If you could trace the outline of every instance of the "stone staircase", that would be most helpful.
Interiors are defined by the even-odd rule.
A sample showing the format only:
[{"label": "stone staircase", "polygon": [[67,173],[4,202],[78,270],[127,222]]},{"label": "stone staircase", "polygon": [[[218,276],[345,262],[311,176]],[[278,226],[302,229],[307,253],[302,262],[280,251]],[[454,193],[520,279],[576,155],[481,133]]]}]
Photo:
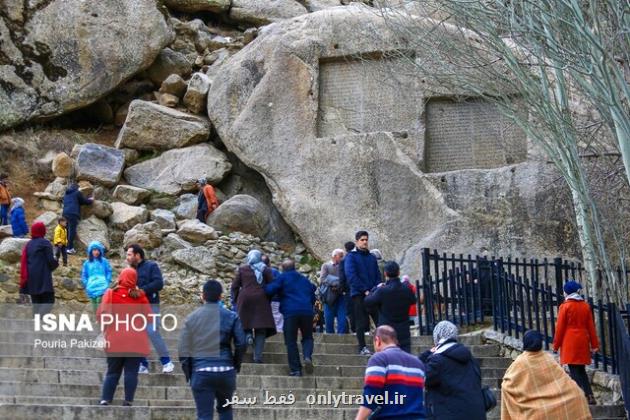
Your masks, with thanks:
[{"label": "stone staircase", "polygon": [[[191,392],[177,363],[175,373],[162,375],[160,365],[153,354],[150,367],[152,373],[140,376],[133,407],[122,407],[122,378],[112,406],[102,407],[98,405],[106,363],[101,350],[93,349],[33,348],[34,337],[50,340],[94,339],[94,333],[34,333],[31,320],[0,318],[0,418],[5,419],[195,419],[195,410]],[[356,354],[356,341],[353,335],[319,335],[315,336],[314,374],[299,378],[289,377],[284,344],[281,335],[274,336],[266,344],[263,364],[254,364],[249,353],[237,380],[237,395],[241,398],[257,398],[256,404],[248,406],[243,405],[235,408],[235,419],[277,420],[284,419],[354,419],[358,405],[351,404],[335,407],[331,396],[345,395],[361,395],[363,376],[367,358]],[[483,382],[497,391],[510,360],[499,356],[499,345],[482,343],[481,336],[462,337],[463,343],[470,347],[481,366]],[[617,406],[593,406],[593,418],[602,419],[625,418]],[[295,403],[290,405],[263,405],[266,395],[278,397],[290,393],[295,397]],[[431,346],[431,337],[413,337],[413,353],[418,353]],[[178,333],[164,333],[171,354],[176,354]],[[490,419],[500,419],[499,407],[488,414]],[[310,405],[308,398],[323,398]]]}]

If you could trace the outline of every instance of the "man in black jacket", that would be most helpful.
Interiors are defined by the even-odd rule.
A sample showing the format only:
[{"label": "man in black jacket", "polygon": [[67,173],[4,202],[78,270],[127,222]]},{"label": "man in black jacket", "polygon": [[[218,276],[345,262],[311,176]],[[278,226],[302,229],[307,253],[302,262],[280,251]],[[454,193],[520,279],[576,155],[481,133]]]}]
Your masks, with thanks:
[{"label": "man in black jacket", "polygon": [[226,403],[231,401],[236,387],[236,375],[239,371],[246,348],[245,334],[237,314],[218,305],[223,291],[221,283],[215,280],[209,280],[204,284],[202,297],[205,303],[186,318],[179,341],[179,358],[186,377],[190,382],[197,409],[197,419],[212,419],[215,405],[221,419],[232,419],[232,406]]},{"label": "man in black jacket", "polygon": [[408,315],[409,306],[416,302],[416,297],[412,291],[405,285],[401,283],[399,276],[400,269],[398,264],[394,261],[385,262],[384,270],[387,280],[385,284],[381,283],[368,295],[365,298],[365,303],[368,308],[379,311],[378,320],[379,326],[384,325],[389,325],[395,329],[398,339],[400,348],[409,353],[411,352],[411,342]]},{"label": "man in black jacket", "polygon": [[[137,286],[144,291],[151,305],[153,312],[159,315],[160,311],[159,306],[159,291],[164,287],[163,278],[159,267],[156,262],[152,261],[146,260],[144,251],[140,245],[136,244],[128,245],[126,260],[129,265],[136,269],[138,279]],[[171,361],[166,344],[161,336],[158,327],[160,322],[155,322],[156,328],[152,329],[153,323],[149,323],[147,332],[163,366],[162,373],[171,373],[174,369],[174,365]],[[145,357],[141,363],[139,373],[148,373],[148,362]]]},{"label": "man in black jacket", "polygon": [[[344,258],[340,261],[339,266],[339,275],[340,283],[344,291],[345,296],[346,310],[346,314],[348,318],[350,326],[350,331],[355,334],[355,320],[353,303],[350,294],[349,284],[345,275],[345,255]],[[355,242],[349,241],[344,244],[345,253],[346,257],[355,247]]]},{"label": "man in black jacket", "polygon": [[50,241],[45,238],[46,228],[42,222],[36,222],[31,227],[31,235],[32,239],[28,242],[22,252],[21,262],[20,293],[31,295],[31,299],[33,304],[33,314],[39,313],[41,315],[49,313],[55,301],[54,289],[52,279],[52,273],[58,266],[58,261],[54,258],[52,245]]},{"label": "man in black jacket", "polygon": [[68,241],[66,254],[75,254],[74,244],[77,228],[80,218],[82,205],[90,205],[93,203],[93,199],[84,197],[80,191],[76,183],[72,183],[66,190],[63,201],[63,216],[67,221],[67,237]]}]

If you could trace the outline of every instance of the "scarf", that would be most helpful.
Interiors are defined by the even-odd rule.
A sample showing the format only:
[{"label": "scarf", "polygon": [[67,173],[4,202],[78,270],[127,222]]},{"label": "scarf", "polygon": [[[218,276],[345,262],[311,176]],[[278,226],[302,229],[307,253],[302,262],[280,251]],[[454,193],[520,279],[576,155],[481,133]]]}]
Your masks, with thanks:
[{"label": "scarf", "polygon": [[258,250],[251,250],[247,256],[247,262],[254,272],[258,284],[261,285],[263,280],[263,273],[267,265],[261,261],[262,253]]},{"label": "scarf", "polygon": [[576,292],[577,293],[572,293],[567,296],[565,300],[572,300],[579,301],[583,301],[584,299],[580,294]]}]

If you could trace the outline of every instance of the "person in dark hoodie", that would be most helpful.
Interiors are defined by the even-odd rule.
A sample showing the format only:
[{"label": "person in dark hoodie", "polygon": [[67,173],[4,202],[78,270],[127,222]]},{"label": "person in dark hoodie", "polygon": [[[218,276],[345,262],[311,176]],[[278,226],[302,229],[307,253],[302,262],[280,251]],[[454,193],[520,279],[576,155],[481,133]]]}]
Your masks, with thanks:
[{"label": "person in dark hoodie", "polygon": [[409,353],[411,352],[411,340],[408,314],[409,306],[416,302],[416,298],[412,291],[405,285],[401,282],[399,277],[400,271],[399,265],[394,261],[389,261],[384,264],[384,273],[387,279],[386,283],[378,286],[369,295],[365,297],[364,303],[369,309],[373,308],[379,311],[378,320],[379,326],[384,325],[390,325],[396,332],[400,349]]},{"label": "person in dark hoodie", "polygon": [[355,234],[356,243],[355,241],[356,248],[346,256],[344,264],[345,276],[349,285],[355,315],[356,333],[358,344],[359,354],[366,355],[372,354],[366,346],[365,338],[365,334],[369,329],[370,325],[369,320],[371,316],[375,324],[377,324],[376,314],[369,312],[364,302],[365,298],[375,286],[381,282],[380,270],[376,259],[374,255],[370,253],[368,245],[368,233],[365,231],[360,231]]},{"label": "person in dark hoodie", "polygon": [[58,261],[55,259],[51,242],[45,238],[46,228],[42,222],[36,222],[31,227],[31,235],[32,239],[27,243],[22,252],[21,261],[20,286],[20,293],[30,295],[33,306],[33,314],[39,313],[41,315],[49,313],[55,300],[54,289],[52,279],[52,273],[58,266]]},{"label": "person in dark hoodie", "polygon": [[425,404],[428,419],[446,419],[485,420],[486,416],[484,402],[481,387],[481,380],[479,368],[469,349],[457,341],[458,333],[457,327],[449,321],[440,321],[433,330],[434,347],[418,356],[425,366],[425,382],[426,400]]},{"label": "person in dark hoodie", "polygon": [[343,289],[345,298],[346,308],[346,314],[348,318],[351,332],[355,334],[356,328],[355,321],[353,304],[351,299],[349,285],[345,273],[345,263],[346,257],[349,253],[353,251],[355,247],[355,242],[349,241],[344,244],[345,254],[343,259],[339,263],[339,279]]},{"label": "person in dark hoodie", "polygon": [[74,248],[74,240],[76,236],[77,228],[80,218],[82,205],[90,205],[93,203],[93,199],[84,197],[80,191],[76,183],[71,183],[65,193],[63,201],[63,208],[62,215],[67,221],[67,229],[68,237],[67,254],[75,254],[76,250]]}]

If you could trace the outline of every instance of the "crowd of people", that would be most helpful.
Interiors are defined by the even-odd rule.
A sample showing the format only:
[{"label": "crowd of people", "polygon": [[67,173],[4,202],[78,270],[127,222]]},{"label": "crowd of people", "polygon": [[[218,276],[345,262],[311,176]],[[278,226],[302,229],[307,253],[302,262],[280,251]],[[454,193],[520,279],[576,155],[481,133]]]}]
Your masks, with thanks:
[{"label": "crowd of people", "polygon": [[[314,373],[314,309],[318,300],[323,304],[325,332],[331,334],[356,333],[357,353],[368,356],[364,387],[364,404],[359,408],[356,419],[387,418],[483,419],[495,403],[482,386],[480,367],[469,349],[459,341],[457,327],[449,321],[438,322],[433,332],[434,347],[418,355],[412,354],[410,327],[418,318],[416,289],[407,276],[401,276],[399,265],[394,261],[385,261],[379,250],[369,250],[369,232],[358,231],[354,241],[332,251],[330,260],[322,265],[317,286],[296,270],[295,262],[289,259],[283,261],[279,270],[271,265],[269,257],[254,249],[237,270],[231,285],[229,299],[225,299],[221,283],[210,279],[204,284],[201,296],[204,304],[186,318],[179,341],[178,356],[193,393],[199,419],[212,418],[215,407],[221,419],[232,419],[232,406],[224,402],[231,400],[236,388],[236,378],[248,347],[252,347],[253,363],[264,363],[265,339],[279,332],[284,336],[290,377]],[[591,363],[591,352],[597,350],[598,342],[590,309],[580,293],[581,286],[573,280],[565,284],[565,302],[560,306],[553,349],[560,352],[560,364],[542,350],[543,336],[537,331],[528,331],[523,338],[523,352],[506,371],[501,390],[501,412],[504,419],[564,418],[574,420],[590,417],[588,405],[596,403],[584,368]],[[134,313],[160,315],[160,293],[164,284],[159,264],[147,259],[141,245],[134,244],[126,247],[127,266],[115,280],[103,244],[95,241],[88,245],[80,278],[96,315],[123,309]],[[56,226],[52,243],[46,239],[46,226],[38,221],[30,227],[31,238],[24,248],[21,259],[20,292],[31,296],[34,313],[44,314],[50,311],[55,300],[52,272],[75,251],[74,244],[81,206],[91,204],[93,200],[82,195],[73,184],[65,193],[63,215]],[[124,374],[124,405],[132,405],[139,375],[149,372],[148,356],[152,344],[160,360],[163,373],[172,373],[175,367],[158,327],[150,324],[145,331],[114,331],[108,325],[103,333],[110,344],[107,349],[107,368],[102,390],[101,405],[110,405],[120,378]],[[0,177],[1,222],[16,221],[13,234],[24,235],[23,199],[9,197],[5,177]],[[197,217],[204,220],[216,206],[216,197],[200,179],[200,201],[206,200]],[[395,404],[379,403],[377,398],[393,394],[407,396]],[[374,353],[365,343],[370,331]],[[559,365],[568,365],[570,377]],[[218,352],[208,346],[218,342]],[[301,337],[301,357],[297,337]],[[224,302],[231,301],[231,310]]]}]

